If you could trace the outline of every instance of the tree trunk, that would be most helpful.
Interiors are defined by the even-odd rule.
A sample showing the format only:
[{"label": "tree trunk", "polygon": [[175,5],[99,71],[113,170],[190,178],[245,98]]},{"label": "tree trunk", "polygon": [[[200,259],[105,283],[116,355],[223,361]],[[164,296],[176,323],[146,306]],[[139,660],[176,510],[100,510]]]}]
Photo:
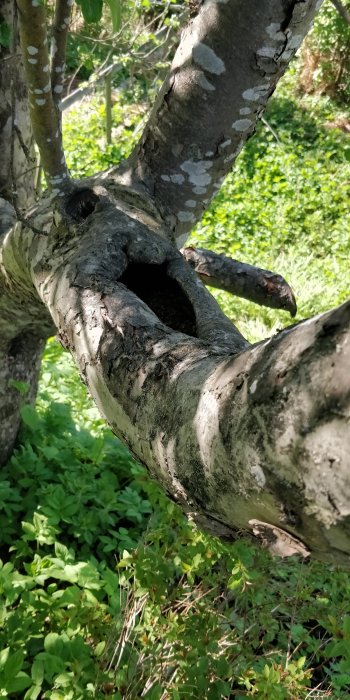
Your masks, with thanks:
[{"label": "tree trunk", "polygon": [[[11,44],[9,48],[1,47],[0,56],[1,67],[0,76],[0,289],[0,465],[8,458],[14,446],[20,424],[20,409],[23,402],[34,402],[36,394],[43,344],[47,333],[27,306],[28,292],[23,286],[23,280],[18,278],[18,267],[14,258],[8,267],[3,243],[10,228],[34,202],[34,176],[36,165],[33,136],[29,118],[28,97],[23,65],[19,49],[16,8],[12,0],[3,0],[0,9],[0,20],[9,26],[11,33]],[[45,309],[40,309],[40,315],[46,317]]]},{"label": "tree trunk", "polygon": [[[350,304],[281,332],[270,340],[251,346],[227,318],[177,248],[215,192],[245,140],[251,135],[260,112],[309,26],[318,4],[313,0],[267,0],[263,3],[206,0],[183,36],[170,73],[137,149],[122,167],[75,185],[45,198],[39,207],[3,236],[0,276],[5,358],[18,357],[16,379],[30,347],[14,340],[26,332],[37,349],[55,324],[62,344],[71,352],[100,411],[115,432],[164,487],[200,525],[220,536],[237,537],[242,531],[265,542],[275,553],[313,555],[339,564],[350,561],[350,483],[349,472],[350,408],[349,346],[350,340]],[[15,219],[15,212],[4,202],[6,217]],[[32,360],[30,373],[34,381],[37,364]],[[30,67],[30,78],[35,85],[36,75]],[[10,369],[4,378],[8,386]]]}]

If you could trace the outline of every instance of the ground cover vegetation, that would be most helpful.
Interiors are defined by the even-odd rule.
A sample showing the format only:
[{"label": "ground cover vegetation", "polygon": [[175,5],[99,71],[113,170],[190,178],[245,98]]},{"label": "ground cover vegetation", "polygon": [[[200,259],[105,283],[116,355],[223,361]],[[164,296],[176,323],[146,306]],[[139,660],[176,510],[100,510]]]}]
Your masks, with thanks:
[{"label": "ground cover vegetation", "polygon": [[[199,531],[161,491],[110,432],[91,403],[73,365],[54,338],[46,349],[36,410],[26,405],[26,384],[17,383],[16,388],[23,397],[21,442],[0,476],[1,509],[0,590],[0,697],[63,700],[110,697],[116,699],[247,698],[271,700],[350,697],[350,575],[336,567],[292,559],[279,560],[243,541],[226,544]],[[331,125],[344,113],[344,102],[297,93],[299,68],[296,63],[283,81],[254,137],[244,148],[235,168],[192,235],[191,242],[282,272],[292,283],[299,303],[297,320],[343,302],[348,294],[350,148],[347,134]],[[145,84],[142,75],[117,96],[113,109],[113,125],[119,136],[117,145],[104,147],[105,104],[98,96],[68,113],[65,124],[66,154],[74,177],[90,174],[126,155],[131,148],[140,112],[147,108]],[[241,329],[251,341],[259,340],[285,324],[281,313],[260,308],[216,291],[225,311],[234,319],[239,315]]]}]

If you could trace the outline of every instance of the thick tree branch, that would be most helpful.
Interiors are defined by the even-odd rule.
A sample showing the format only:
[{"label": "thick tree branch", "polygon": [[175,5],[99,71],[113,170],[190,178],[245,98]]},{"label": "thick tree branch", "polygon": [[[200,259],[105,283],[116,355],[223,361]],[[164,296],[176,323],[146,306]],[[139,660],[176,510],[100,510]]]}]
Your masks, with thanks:
[{"label": "thick tree branch", "polygon": [[166,223],[178,240],[179,248],[184,243],[186,236],[220,186],[245,142],[253,134],[256,123],[285,68],[301,43],[322,0],[266,0],[257,4],[254,0],[218,2],[214,0],[206,0],[197,15],[184,31],[168,77],[162,89],[140,143],[132,157],[125,178],[139,179],[159,203]]},{"label": "thick tree branch", "polygon": [[46,338],[55,330],[45,308],[38,298],[28,273],[23,269],[18,252],[5,242],[11,238],[11,230],[13,226],[18,236],[22,225],[17,223],[15,209],[7,202],[0,198],[0,465],[9,458],[14,446],[21,420],[20,409],[23,403],[34,403],[36,396],[41,357]]},{"label": "thick tree branch", "polygon": [[292,289],[281,275],[238,261],[222,254],[217,254],[212,251],[196,248],[188,247],[181,250],[185,258],[194,269],[204,284],[227,291],[235,295],[264,306],[277,309],[284,309],[290,312],[291,316],[295,316],[297,309],[295,298]]},{"label": "thick tree branch", "polygon": [[[69,349],[102,415],[175,500],[203,526],[218,535],[237,537],[243,530],[267,542],[280,554],[308,553],[332,562],[350,564],[350,491],[349,466],[350,418],[350,303],[277,334],[270,340],[251,346],[224,315],[192,269],[168,239],[185,232],[200,213],[202,196],[205,205],[233,160],[238,149],[252,131],[258,115],[305,32],[317,5],[312,0],[267,0],[263,3],[207,0],[199,14],[185,34],[168,81],[138,150],[119,176],[106,174],[58,197],[48,198],[32,216],[27,228],[19,222],[2,236],[0,270],[0,409],[9,415],[6,392],[19,367],[28,362],[27,347],[36,359],[38,347],[55,322],[62,344]],[[41,34],[35,47],[29,42],[29,21],[38,8],[25,0],[17,0],[22,10],[23,49],[33,90],[44,40]],[[12,222],[13,212],[5,205],[6,226]],[[219,95],[222,113],[216,108]]]},{"label": "thick tree branch", "polygon": [[58,112],[58,118],[61,125],[61,103],[65,73],[66,45],[71,13],[72,0],[56,0],[54,21],[52,29],[52,34],[50,51],[51,55],[51,86],[53,98]]},{"label": "thick tree branch", "polygon": [[350,438],[350,378],[348,370],[350,346],[350,304],[279,333],[271,340],[249,347],[216,308],[194,273],[164,237],[144,224],[142,213],[119,195],[115,200],[112,185],[104,183],[103,187],[84,192],[85,202],[90,198],[90,210],[80,206],[78,193],[61,201],[55,213],[49,236],[33,236],[30,231],[16,228],[6,240],[7,270],[15,251],[23,251],[23,281],[29,271],[38,293],[53,317],[63,344],[71,351],[95,401],[110,425],[167,490],[201,525],[215,533],[233,537],[244,530],[271,544],[281,554],[311,551],[315,556],[339,563],[350,562],[350,492],[348,447]]},{"label": "thick tree branch", "polygon": [[19,12],[19,20],[21,45],[29,92],[30,113],[34,136],[40,152],[42,166],[47,180],[48,186],[55,194],[60,194],[66,190],[69,185],[69,175],[65,160],[60,129],[60,122],[52,92],[49,57],[47,42],[47,33],[46,14],[44,5],[38,2],[34,4],[29,0],[17,0]]}]

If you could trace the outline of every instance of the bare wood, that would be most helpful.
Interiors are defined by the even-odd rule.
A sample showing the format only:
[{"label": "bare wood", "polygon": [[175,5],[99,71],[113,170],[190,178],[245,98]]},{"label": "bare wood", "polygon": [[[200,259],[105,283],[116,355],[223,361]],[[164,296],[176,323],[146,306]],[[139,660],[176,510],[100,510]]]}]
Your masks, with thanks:
[{"label": "bare wood", "polygon": [[219,254],[205,249],[187,247],[181,250],[184,257],[194,269],[204,284],[227,291],[236,296],[241,297],[260,305],[289,311],[292,317],[296,315],[297,308],[295,299],[292,289],[281,275],[238,261],[223,254]]}]

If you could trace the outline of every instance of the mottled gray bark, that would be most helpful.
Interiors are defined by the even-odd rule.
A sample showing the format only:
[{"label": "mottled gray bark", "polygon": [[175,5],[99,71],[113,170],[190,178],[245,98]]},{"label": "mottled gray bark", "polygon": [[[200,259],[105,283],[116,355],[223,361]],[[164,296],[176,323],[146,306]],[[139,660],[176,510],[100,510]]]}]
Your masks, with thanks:
[{"label": "mottled gray bark", "polygon": [[7,240],[8,269],[14,250],[23,250],[23,280],[28,269],[40,298],[51,314],[63,344],[71,351],[86,383],[104,418],[175,500],[202,525],[214,533],[233,537],[244,531],[268,541],[273,550],[283,554],[312,552],[315,556],[339,563],[350,561],[350,477],[349,473],[350,405],[349,347],[350,343],[350,304],[281,332],[272,339],[249,347],[217,309],[214,301],[176,250],[166,241],[156,221],[143,224],[143,213],[122,200],[122,195],[107,181],[104,188],[94,189],[94,210],[84,219],[77,197],[60,203],[46,237],[17,229]]},{"label": "mottled gray bark", "polygon": [[55,7],[55,15],[52,30],[51,45],[50,49],[51,57],[51,88],[54,101],[57,109],[60,127],[61,125],[61,113],[62,105],[61,105],[65,74],[66,48],[67,38],[71,15],[71,10],[72,4],[71,0],[57,0]]},{"label": "mottled gray bark", "polygon": [[20,425],[20,408],[25,403],[33,403],[35,399],[42,352],[45,339],[54,332],[54,327],[45,307],[39,301],[29,277],[23,270],[17,250],[12,250],[10,255],[5,239],[7,226],[13,219],[13,213],[7,203],[0,199],[0,366],[0,464],[4,463],[12,452]]},{"label": "mottled gray bark", "polygon": [[[3,244],[7,233],[18,217],[24,217],[28,208],[34,201],[34,181],[35,163],[33,134],[29,118],[28,98],[23,65],[18,47],[18,36],[15,6],[12,1],[2,0],[0,7],[0,19],[11,28],[11,44],[9,48],[0,47],[0,240],[0,464],[6,460],[13,449],[20,424],[20,409],[24,402],[33,402],[36,394],[38,375],[43,347],[43,338],[48,336],[48,322],[52,330],[53,326],[44,307],[39,304],[35,294],[28,292],[28,275],[24,281],[19,273],[20,267],[16,262],[19,252],[8,262]],[[26,384],[28,390],[23,394],[18,390]],[[48,320],[45,325],[43,318]]]},{"label": "mottled gray bark", "polygon": [[[214,191],[217,178],[226,172],[242,142],[251,133],[257,116],[316,10],[314,1],[266,0],[257,7],[251,0],[206,1],[197,19],[185,34],[172,70],[137,152],[119,173],[113,172],[85,181],[57,199],[47,197],[25,225],[19,224],[3,235],[0,266],[0,318],[4,355],[15,358],[16,376],[12,366],[0,378],[3,380],[1,411],[11,377],[22,377],[20,370],[28,362],[34,378],[37,366],[30,358],[50,331],[52,318],[62,343],[72,354],[103,417],[177,502],[203,526],[218,535],[235,537],[244,531],[267,542],[275,553],[308,553],[337,563],[350,563],[350,504],[349,445],[350,444],[350,303],[251,347],[224,314],[171,241],[186,231]],[[3,203],[4,232],[15,216],[8,203]],[[178,215],[191,210],[191,217]]]},{"label": "mottled gray bark", "polygon": [[181,250],[184,257],[193,268],[204,284],[209,286],[227,291],[236,296],[241,297],[258,304],[272,308],[288,310],[293,317],[297,310],[296,301],[292,290],[286,281],[281,275],[238,261],[223,254],[218,254],[210,250],[188,247]]},{"label": "mottled gray bark", "polygon": [[15,6],[13,0],[2,0],[0,6],[0,21],[4,22],[11,30],[11,41],[9,49],[0,45],[0,191],[0,197],[9,200],[22,210],[33,203],[34,197],[34,176],[35,164],[33,135],[29,117],[28,95],[23,66],[18,45],[18,33]]},{"label": "mottled gray bark", "polygon": [[[29,0],[16,0],[17,5],[20,40],[25,73],[29,92],[29,100],[30,114],[34,136],[40,153],[41,162],[49,189],[58,194],[68,189],[70,185],[69,174],[65,160],[61,132],[61,119],[58,107],[63,86],[60,78],[56,72],[57,66],[56,61],[52,65],[54,72],[52,77],[49,56],[46,17],[46,9],[43,3]],[[64,25],[66,29],[70,19],[69,14],[65,19]],[[56,41],[57,32],[54,28],[53,41]],[[58,66],[63,70],[62,63]],[[62,2],[64,10],[66,4]]]},{"label": "mottled gray bark", "polygon": [[156,199],[166,222],[181,247],[194,223],[199,220],[210,199],[215,195],[247,139],[253,134],[257,121],[277,83],[303,39],[322,0],[265,0],[261,3],[254,0],[204,0],[198,14],[184,31],[168,77],[162,89],[140,143],[132,156],[126,176],[130,179],[139,178]]}]

